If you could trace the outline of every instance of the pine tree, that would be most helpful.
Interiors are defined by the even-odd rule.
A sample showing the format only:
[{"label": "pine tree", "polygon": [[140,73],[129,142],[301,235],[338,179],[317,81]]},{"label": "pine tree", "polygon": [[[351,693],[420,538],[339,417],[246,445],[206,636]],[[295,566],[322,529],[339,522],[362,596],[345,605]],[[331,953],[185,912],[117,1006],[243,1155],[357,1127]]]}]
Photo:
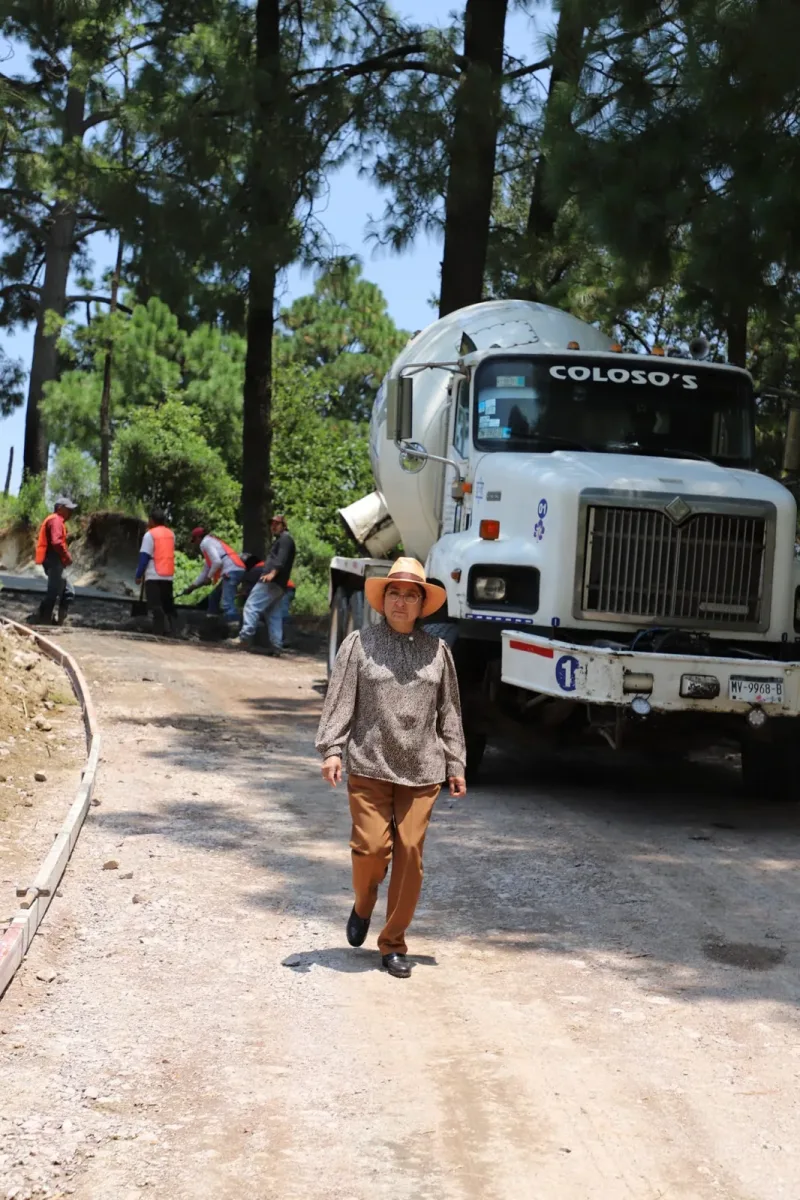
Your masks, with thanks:
[{"label": "pine tree", "polygon": [[319,275],[312,294],[298,298],[291,306],[281,311],[276,346],[276,360],[280,365],[298,364],[314,381],[317,408],[320,413],[346,419],[366,420],[369,416],[378,386],[393,360],[407,342],[409,335],[397,328],[387,311],[385,298],[377,286],[363,279],[361,266],[356,262],[340,258],[332,262]]},{"label": "pine tree", "polygon": [[30,55],[30,72],[21,65],[2,79],[0,179],[0,225],[7,247],[0,261],[0,323],[7,326],[34,321],[36,326],[27,403],[24,461],[25,473],[38,476],[47,466],[47,436],[38,412],[46,383],[58,377],[58,326],[78,297],[67,295],[71,266],[84,262],[86,245],[92,234],[107,227],[105,215],[97,209],[106,162],[98,135],[99,128],[116,117],[120,106],[115,67],[138,34],[137,13],[117,0],[35,0],[23,3],[12,0],[4,8],[0,29],[16,49],[18,60],[25,49]]},{"label": "pine tree", "polygon": [[439,309],[440,316],[482,299],[494,188],[497,145],[501,119],[505,27],[508,5],[507,0],[467,0],[464,17],[464,61],[453,104],[454,110],[452,132],[448,148],[448,177],[444,214],[444,244]]},{"label": "pine tree", "polygon": [[800,224],[794,199],[800,179],[800,147],[795,131],[800,69],[794,47],[800,34],[800,16],[795,7],[770,0],[756,6],[741,0],[723,6],[699,0],[691,5],[667,6],[646,38],[625,38],[632,28],[627,8],[619,12],[620,36],[612,55],[587,63],[573,110],[562,113],[553,135],[552,162],[560,198],[574,197],[599,242],[626,266],[629,281],[644,280],[644,297],[651,288],[677,284],[683,310],[696,312],[726,334],[729,361],[745,365],[750,312],[776,313],[799,264]]}]

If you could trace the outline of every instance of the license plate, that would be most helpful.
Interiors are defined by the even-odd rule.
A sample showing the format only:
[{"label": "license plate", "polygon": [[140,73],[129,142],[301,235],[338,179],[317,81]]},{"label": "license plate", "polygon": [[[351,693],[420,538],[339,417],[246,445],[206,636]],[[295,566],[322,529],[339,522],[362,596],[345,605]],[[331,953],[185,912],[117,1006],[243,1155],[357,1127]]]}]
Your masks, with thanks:
[{"label": "license plate", "polygon": [[775,678],[759,678],[734,676],[729,679],[729,699],[762,704],[766,703],[779,704],[783,702],[783,680]]}]

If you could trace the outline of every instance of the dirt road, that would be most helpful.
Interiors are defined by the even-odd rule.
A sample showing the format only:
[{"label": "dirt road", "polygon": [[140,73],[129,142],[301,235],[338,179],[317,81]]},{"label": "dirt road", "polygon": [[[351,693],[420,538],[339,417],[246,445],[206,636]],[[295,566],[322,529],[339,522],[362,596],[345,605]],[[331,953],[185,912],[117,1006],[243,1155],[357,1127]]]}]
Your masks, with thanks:
[{"label": "dirt road", "polygon": [[643,764],[554,761],[544,768],[490,754],[484,781],[457,808],[441,801],[427,842],[427,880],[410,945],[417,964],[408,982],[377,971],[377,951],[347,949],[342,931],[349,908],[346,797],[323,787],[311,745],[322,688],[322,664],[307,658],[242,658],[224,650],[74,633],[63,635],[92,686],[105,741],[97,798],[62,887],[20,973],[0,1005],[0,1198],[69,1194],[90,1200],[274,1198],[278,1200],[796,1200],[799,1195],[800,813],[747,806],[737,799],[732,772],[644,770]]}]

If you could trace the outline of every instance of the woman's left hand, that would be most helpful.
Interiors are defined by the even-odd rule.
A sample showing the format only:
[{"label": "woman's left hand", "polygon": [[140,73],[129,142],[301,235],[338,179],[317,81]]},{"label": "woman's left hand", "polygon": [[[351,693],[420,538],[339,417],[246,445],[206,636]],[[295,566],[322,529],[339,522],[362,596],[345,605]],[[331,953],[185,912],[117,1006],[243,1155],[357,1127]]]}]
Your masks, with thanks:
[{"label": "woman's left hand", "polygon": [[450,797],[459,798],[465,796],[467,791],[466,781],[464,777],[454,776],[449,776],[448,780]]}]

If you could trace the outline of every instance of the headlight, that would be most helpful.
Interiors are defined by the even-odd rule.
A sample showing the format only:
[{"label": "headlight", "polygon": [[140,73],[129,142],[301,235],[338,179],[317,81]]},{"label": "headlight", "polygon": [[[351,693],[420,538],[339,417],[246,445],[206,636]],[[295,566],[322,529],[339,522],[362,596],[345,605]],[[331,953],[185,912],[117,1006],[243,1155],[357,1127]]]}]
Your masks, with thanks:
[{"label": "headlight", "polygon": [[513,564],[484,562],[474,564],[470,567],[467,583],[467,602],[470,607],[506,614],[514,612],[532,614],[539,610],[539,573],[538,568]]},{"label": "headlight", "polygon": [[476,600],[495,602],[504,600],[506,595],[506,581],[503,577],[489,576],[485,577],[477,577],[474,582],[474,595]]}]

